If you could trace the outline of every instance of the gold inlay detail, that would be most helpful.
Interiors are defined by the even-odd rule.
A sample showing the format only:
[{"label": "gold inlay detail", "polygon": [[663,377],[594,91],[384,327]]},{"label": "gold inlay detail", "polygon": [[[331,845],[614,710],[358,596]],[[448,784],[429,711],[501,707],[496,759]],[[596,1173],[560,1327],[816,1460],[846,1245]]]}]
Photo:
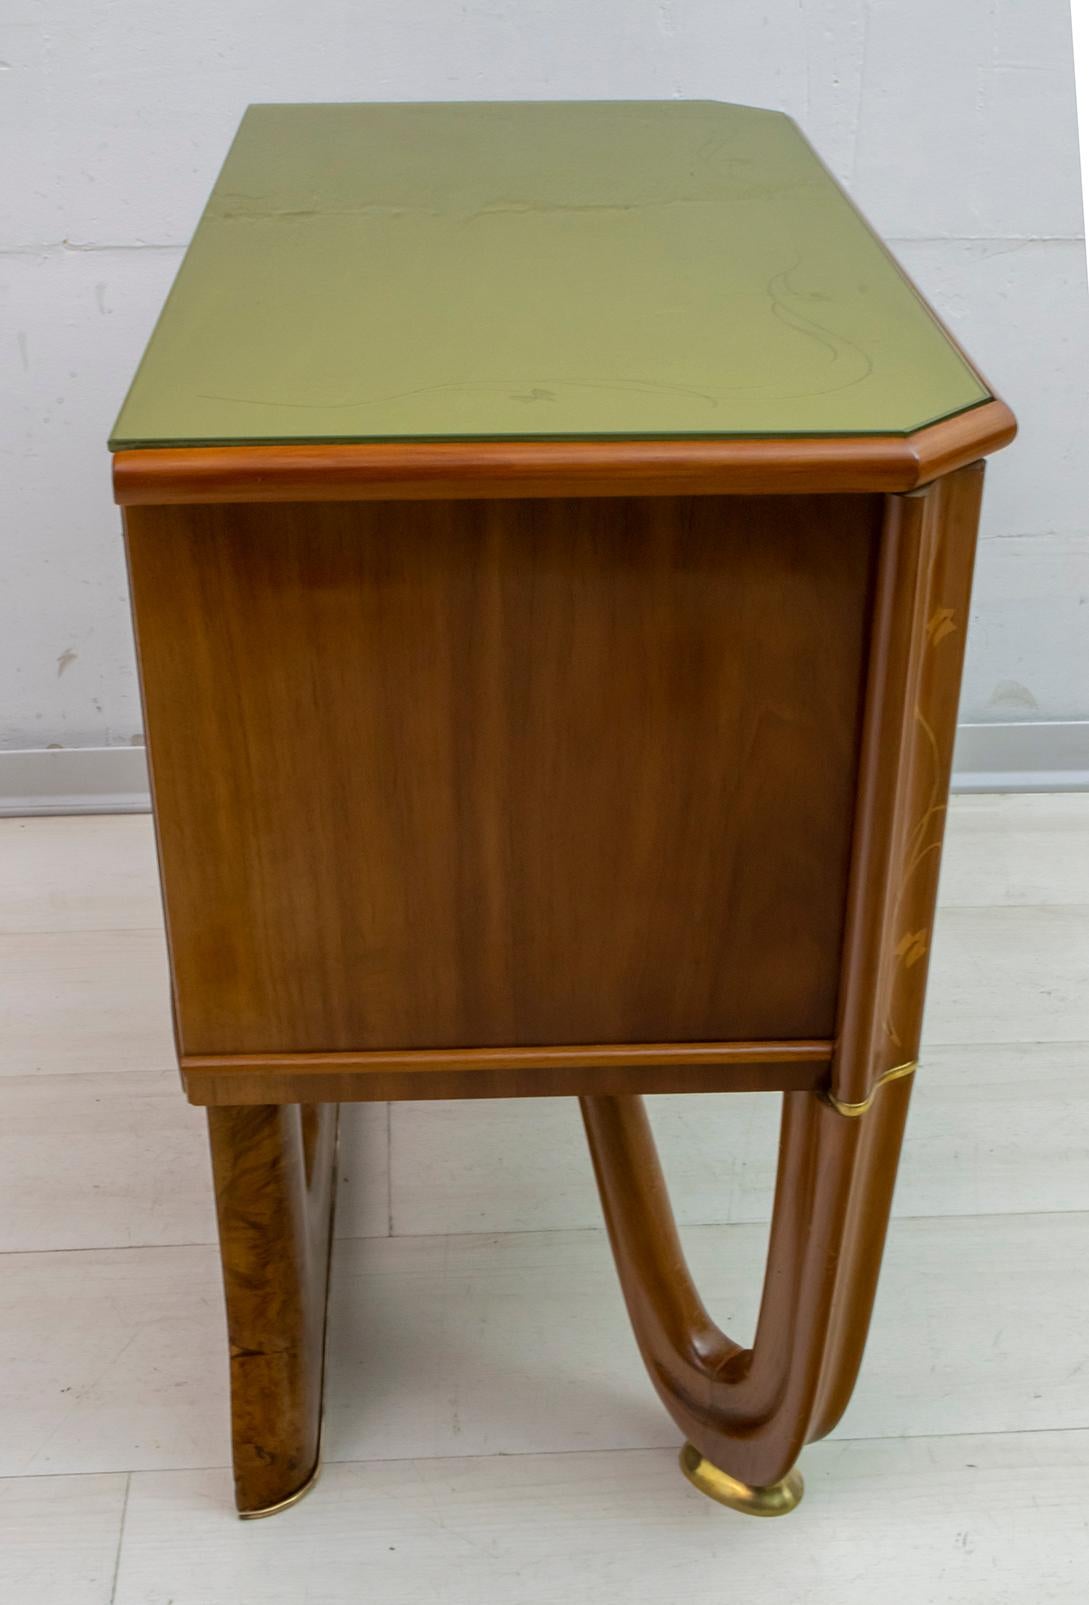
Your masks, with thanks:
[{"label": "gold inlay detail", "polygon": [[823,1095],[828,1104],[839,1114],[849,1118],[856,1118],[868,1111],[882,1087],[891,1082],[911,1075],[917,1069],[917,1061],[911,1060],[893,1067],[882,1074],[874,1084],[866,1098],[859,1102],[845,1102],[838,1099],[828,1090]]}]

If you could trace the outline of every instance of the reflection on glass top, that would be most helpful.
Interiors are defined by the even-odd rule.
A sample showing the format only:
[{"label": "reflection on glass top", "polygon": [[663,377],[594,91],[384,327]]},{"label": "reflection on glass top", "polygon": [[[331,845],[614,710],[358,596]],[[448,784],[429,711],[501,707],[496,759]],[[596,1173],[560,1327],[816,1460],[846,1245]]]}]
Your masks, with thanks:
[{"label": "reflection on glass top", "polygon": [[786,116],[708,102],[527,103],[264,105],[248,109],[115,427],[112,448],[173,445],[479,438],[646,437],[904,433],[988,399],[987,391]]}]

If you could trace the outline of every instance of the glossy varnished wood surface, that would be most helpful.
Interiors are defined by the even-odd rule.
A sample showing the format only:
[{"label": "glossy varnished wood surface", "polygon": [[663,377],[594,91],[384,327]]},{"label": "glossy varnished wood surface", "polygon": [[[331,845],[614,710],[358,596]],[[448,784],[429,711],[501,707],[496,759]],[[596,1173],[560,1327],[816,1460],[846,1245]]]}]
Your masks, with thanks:
[{"label": "glossy varnished wood surface", "polygon": [[120,451],[113,457],[116,501],[128,506],[303,501],[514,498],[906,492],[1008,443],[1017,431],[1014,417],[1004,402],[995,399],[912,434],[864,437],[706,438],[683,440],[528,440],[208,447]]},{"label": "glossy varnished wood surface", "polygon": [[[917,1052],[982,475],[977,464],[909,496],[416,504],[130,509],[129,546],[150,729],[153,772],[185,1075],[191,1095],[210,1108],[231,1337],[236,1480],[243,1512],[292,1496],[316,1463],[324,1289],[313,1250],[327,1224],[332,1105],[275,1106],[278,1099],[578,1092],[621,1284],[648,1373],[672,1417],[705,1462],[758,1489],[787,1475],[805,1444],[832,1429],[849,1400],[866,1342],[912,1080],[878,1081]],[[747,1348],[718,1328],[688,1275],[640,1098],[647,1076],[655,1088],[786,1088],[769,1257],[757,1333]],[[298,1031],[344,1033],[344,1047],[285,1047]],[[227,1022],[233,1039],[226,1053],[186,1044]],[[562,1035],[572,1022],[615,1028]],[[268,1032],[268,1049],[238,1040]]]},{"label": "glossy varnished wood surface", "polygon": [[563,1048],[433,1050],[334,1054],[182,1056],[181,1071],[191,1103],[208,1105],[308,1101],[369,1101],[578,1095],[584,1093],[799,1090],[826,1085],[833,1051],[832,1041],[572,1045]]},{"label": "glossy varnished wood surface", "polygon": [[862,1119],[846,1119],[817,1093],[794,1093],[784,1097],[778,1169],[767,1266],[757,1329],[750,1347],[720,1331],[690,1278],[642,1101],[632,1097],[583,1097],[582,1110],[609,1234],[631,1322],[652,1382],[668,1411],[687,1438],[711,1464],[747,1484],[766,1488],[789,1473],[805,1444],[830,1432],[849,1400],[862,1358],[877,1282],[911,1087],[910,1079],[889,1085]]},{"label": "glossy varnished wood surface", "polygon": [[188,1057],[409,1049],[828,1039],[834,1028],[872,572],[882,501],[847,496],[128,509],[127,531],[182,1053]]}]

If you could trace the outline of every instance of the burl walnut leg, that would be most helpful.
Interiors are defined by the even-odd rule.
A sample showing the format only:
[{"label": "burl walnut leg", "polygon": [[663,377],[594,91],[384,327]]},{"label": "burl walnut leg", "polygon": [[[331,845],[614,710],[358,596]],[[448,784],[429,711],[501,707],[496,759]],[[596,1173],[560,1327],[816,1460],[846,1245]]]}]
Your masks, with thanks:
[{"label": "burl walnut leg", "polygon": [[234,1476],[238,1512],[246,1518],[270,1514],[301,1497],[316,1479],[319,1459],[327,1292],[335,1190],[337,1104],[209,1108],[208,1116],[228,1323]]},{"label": "burl walnut leg", "polygon": [[910,1076],[883,1086],[863,1119],[846,1117],[817,1093],[789,1093],[784,1098],[778,1177],[763,1297],[753,1347],[744,1349],[721,1332],[706,1311],[688,1273],[642,1100],[631,1096],[582,1098],[582,1108],[604,1212],[632,1325],[648,1372],[664,1404],[688,1440],[681,1463],[693,1482],[724,1503],[760,1516],[785,1513],[799,1501],[803,1486],[794,1465],[804,1444],[829,1432],[847,1404],[860,1364],[876,1286],[910,1088]]}]

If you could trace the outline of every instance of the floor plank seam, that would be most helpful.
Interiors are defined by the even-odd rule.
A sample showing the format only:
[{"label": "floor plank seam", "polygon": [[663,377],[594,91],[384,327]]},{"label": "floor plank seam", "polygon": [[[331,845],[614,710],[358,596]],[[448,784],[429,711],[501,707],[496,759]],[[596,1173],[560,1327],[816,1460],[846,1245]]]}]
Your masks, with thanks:
[{"label": "floor plank seam", "polygon": [[129,1471],[126,1475],[122,1506],[109,1600],[109,1605],[115,1605],[127,1513],[133,1473]]},{"label": "floor plank seam", "polygon": [[395,1235],[394,1231],[393,1210],[393,1174],[392,1151],[392,1103],[387,1102],[385,1130],[386,1136],[386,1186],[387,1236],[391,1238]]}]

